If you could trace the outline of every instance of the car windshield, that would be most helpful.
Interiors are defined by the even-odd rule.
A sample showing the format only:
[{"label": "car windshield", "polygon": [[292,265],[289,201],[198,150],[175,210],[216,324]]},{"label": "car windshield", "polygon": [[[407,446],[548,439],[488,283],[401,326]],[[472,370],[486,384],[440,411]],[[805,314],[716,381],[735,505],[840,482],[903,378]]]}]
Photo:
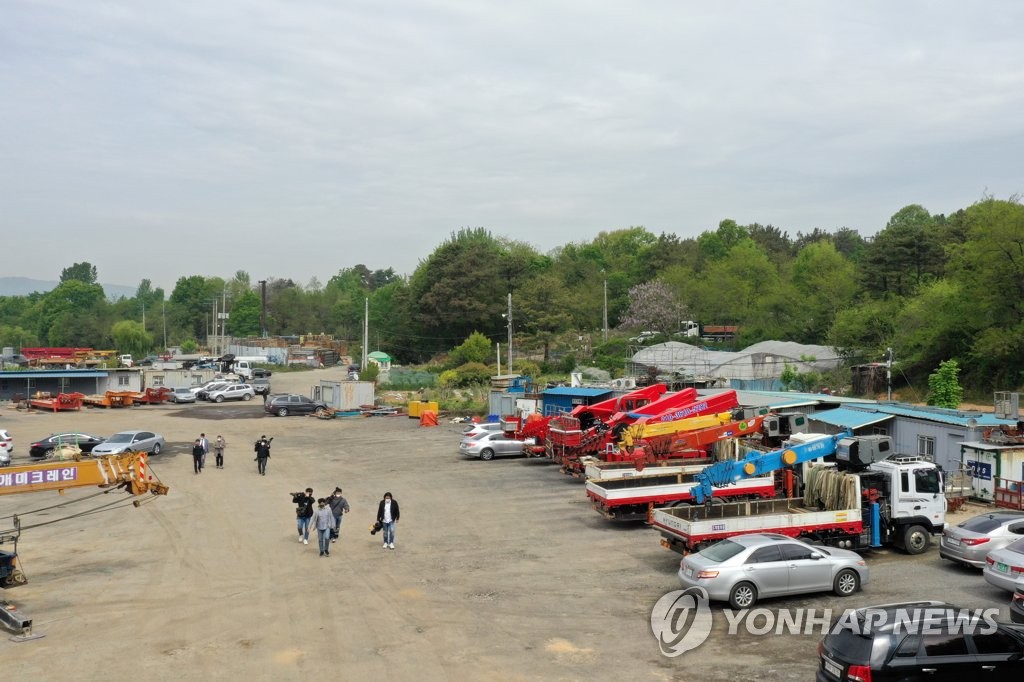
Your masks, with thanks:
[{"label": "car windshield", "polygon": [[1009,550],[1020,554],[1024,554],[1024,538],[1020,538],[1022,539],[1017,540],[1006,547]]},{"label": "car windshield", "polygon": [[1001,526],[1007,518],[990,515],[981,515],[967,520],[958,525],[963,529],[978,533],[987,533]]},{"label": "car windshield", "polygon": [[109,438],[106,442],[113,443],[127,443],[132,441],[134,434],[126,433],[118,433]]},{"label": "car windshield", "polygon": [[834,627],[824,639],[825,646],[839,654],[846,661],[863,664],[870,660],[873,642],[872,637],[858,634],[855,630],[843,627]]},{"label": "car windshield", "polygon": [[700,556],[715,562],[723,562],[735,556],[744,550],[744,546],[730,540],[723,540],[699,552]]}]

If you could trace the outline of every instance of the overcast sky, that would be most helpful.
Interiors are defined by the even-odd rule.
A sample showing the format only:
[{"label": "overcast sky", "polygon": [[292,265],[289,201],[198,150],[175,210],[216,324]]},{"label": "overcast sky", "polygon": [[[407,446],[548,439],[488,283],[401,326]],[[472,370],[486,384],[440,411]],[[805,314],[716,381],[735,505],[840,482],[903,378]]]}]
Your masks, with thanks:
[{"label": "overcast sky", "polygon": [[84,259],[96,265],[102,282],[136,285],[144,276],[169,290],[180,275],[286,277],[305,283],[359,263],[408,274],[455,230],[480,226],[546,251],[569,242],[591,241],[599,232],[637,225],[690,238],[726,219],[774,225],[790,233],[850,227],[873,236],[900,207],[917,202],[933,213],[951,213],[989,194],[1002,199],[1024,191],[1024,3],[737,1],[463,0],[6,0],[0,4],[0,275],[55,279],[63,267]]}]

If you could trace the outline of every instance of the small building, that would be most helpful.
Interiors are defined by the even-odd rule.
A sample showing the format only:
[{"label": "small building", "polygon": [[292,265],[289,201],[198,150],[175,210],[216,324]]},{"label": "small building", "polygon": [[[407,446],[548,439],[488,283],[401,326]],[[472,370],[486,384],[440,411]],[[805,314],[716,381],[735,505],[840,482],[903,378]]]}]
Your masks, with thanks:
[{"label": "small building", "polygon": [[48,369],[44,370],[11,370],[0,371],[0,400],[22,400],[40,392],[55,396],[61,393],[80,393],[88,395],[105,392],[108,388],[109,371],[88,369]]},{"label": "small building", "polygon": [[365,381],[343,381],[321,380],[319,386],[314,388],[314,399],[318,398],[337,411],[356,410],[363,406],[375,406],[375,383]]},{"label": "small building", "polygon": [[1001,504],[1006,502],[1007,493],[1016,499],[1016,504],[1003,505],[1020,509],[1021,484],[1024,480],[1024,443],[1000,444],[981,440],[961,443],[961,462],[971,475],[972,496],[981,500]]},{"label": "small building", "polygon": [[613,397],[614,391],[608,388],[562,387],[555,387],[543,390],[542,395],[543,416],[552,416],[570,412],[576,407],[582,405],[590,405],[607,400]]},{"label": "small building", "polygon": [[376,364],[381,372],[388,372],[391,368],[392,359],[388,354],[381,351],[372,351],[367,356],[367,360]]}]

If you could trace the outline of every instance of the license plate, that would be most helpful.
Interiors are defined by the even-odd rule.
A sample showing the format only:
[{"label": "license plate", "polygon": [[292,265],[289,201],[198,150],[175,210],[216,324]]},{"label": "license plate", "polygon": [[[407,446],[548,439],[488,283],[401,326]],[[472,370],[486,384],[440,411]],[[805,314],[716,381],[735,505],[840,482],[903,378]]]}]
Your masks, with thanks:
[{"label": "license plate", "polygon": [[823,664],[826,671],[830,674],[836,677],[841,679],[843,670],[842,666],[841,666],[827,658],[823,658]]},{"label": "license plate", "polygon": [[961,540],[954,538],[947,538],[946,544],[951,547],[959,547],[961,544]]},{"label": "license plate", "polygon": [[1006,563],[997,562],[995,565],[997,571],[1005,573],[1009,573],[1009,567]]},{"label": "license plate", "polygon": [[693,568],[686,568],[685,570],[685,574],[690,577],[693,577],[695,572]]}]

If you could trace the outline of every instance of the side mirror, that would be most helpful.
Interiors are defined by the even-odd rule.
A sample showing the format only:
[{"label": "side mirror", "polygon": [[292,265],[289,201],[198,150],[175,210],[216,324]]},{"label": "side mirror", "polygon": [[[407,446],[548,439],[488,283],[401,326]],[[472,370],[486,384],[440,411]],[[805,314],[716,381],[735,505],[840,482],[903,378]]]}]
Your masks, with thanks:
[{"label": "side mirror", "polygon": [[813,560],[819,560],[823,558],[823,555],[816,553],[812,553],[809,557]]}]

